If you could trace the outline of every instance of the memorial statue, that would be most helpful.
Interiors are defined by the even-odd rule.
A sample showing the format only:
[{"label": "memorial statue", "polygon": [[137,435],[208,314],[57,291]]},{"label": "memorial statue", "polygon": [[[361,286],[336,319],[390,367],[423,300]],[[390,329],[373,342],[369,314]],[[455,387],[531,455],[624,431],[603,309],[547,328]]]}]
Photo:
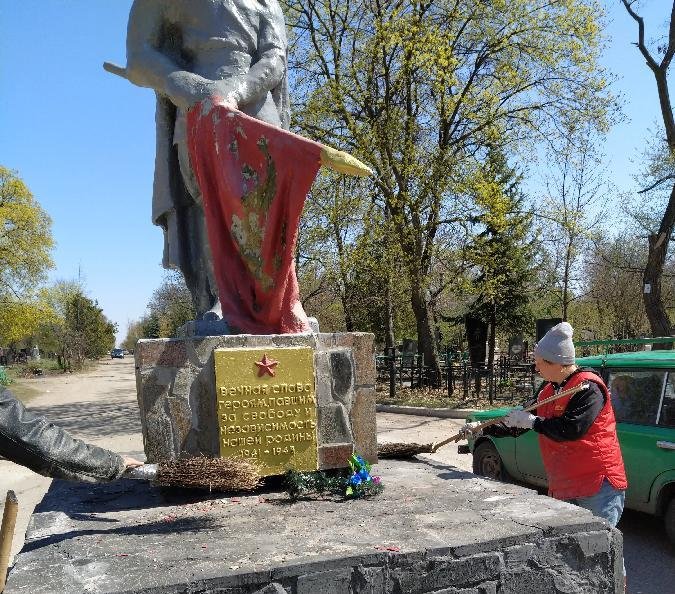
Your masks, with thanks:
[{"label": "memorial statue", "polygon": [[[103,67],[135,84],[154,89],[157,97],[156,116],[157,139],[152,214],[153,222],[162,227],[164,234],[163,266],[181,269],[197,312],[205,321],[224,318],[234,332],[265,333],[290,333],[310,330],[299,300],[293,260],[287,257],[294,247],[302,204],[316,172],[303,167],[311,177],[295,184],[293,197],[284,195],[292,185],[278,176],[294,164],[288,161],[289,151],[273,148],[305,141],[305,158],[350,174],[365,175],[371,172],[354,158],[281,130],[289,128],[285,21],[277,0],[133,0],[127,31],[127,68],[107,63]],[[235,158],[236,171],[224,182],[212,179],[230,166],[225,160]],[[255,130],[254,153],[245,150],[251,125]],[[218,126],[227,117],[235,118],[227,129]],[[268,127],[256,127],[251,117]],[[214,268],[214,244],[219,247]],[[188,115],[192,114],[192,129],[188,125]],[[226,214],[220,205],[229,202]]]}]

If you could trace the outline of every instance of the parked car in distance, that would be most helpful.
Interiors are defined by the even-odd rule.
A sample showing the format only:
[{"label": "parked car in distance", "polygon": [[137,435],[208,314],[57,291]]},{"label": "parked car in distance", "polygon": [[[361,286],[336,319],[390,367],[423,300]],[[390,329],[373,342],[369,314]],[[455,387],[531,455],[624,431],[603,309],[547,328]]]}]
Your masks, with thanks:
[{"label": "parked car in distance", "polygon": [[[670,540],[675,544],[675,350],[662,350],[600,355],[576,359],[578,366],[593,369],[602,376],[610,391],[617,422],[617,431],[628,480],[625,507],[661,517]],[[469,441],[469,449],[473,456],[473,473],[505,481],[513,480],[538,487],[547,487],[547,481],[536,432],[529,431],[517,438],[495,438],[481,434]],[[466,421],[485,421],[503,416],[513,409],[509,407],[473,413]]]},{"label": "parked car in distance", "polygon": [[113,348],[115,349],[112,349],[110,354],[111,358],[119,358],[123,359],[124,357],[124,353],[123,349],[117,348]]}]

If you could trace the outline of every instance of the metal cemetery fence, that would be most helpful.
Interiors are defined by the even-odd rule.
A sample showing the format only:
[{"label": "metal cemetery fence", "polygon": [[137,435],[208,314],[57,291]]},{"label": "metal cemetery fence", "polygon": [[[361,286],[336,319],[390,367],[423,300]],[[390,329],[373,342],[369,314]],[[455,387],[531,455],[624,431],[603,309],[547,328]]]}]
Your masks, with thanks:
[{"label": "metal cemetery fence", "polygon": [[448,352],[441,358],[440,375],[424,362],[424,357],[420,354],[392,352],[388,349],[386,353],[376,356],[377,376],[378,383],[388,385],[390,399],[395,401],[397,388],[408,387],[413,389],[426,388],[446,389],[448,399],[459,400],[487,396],[491,404],[495,400],[527,399],[533,395],[536,379],[531,362],[514,362],[507,356],[500,356],[493,365],[473,366],[459,353]]}]

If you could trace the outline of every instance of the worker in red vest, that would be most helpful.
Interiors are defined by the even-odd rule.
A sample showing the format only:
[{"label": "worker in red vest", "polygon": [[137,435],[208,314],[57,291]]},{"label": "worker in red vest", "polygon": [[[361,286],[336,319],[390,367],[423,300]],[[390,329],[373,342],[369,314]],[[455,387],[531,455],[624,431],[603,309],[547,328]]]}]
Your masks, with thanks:
[{"label": "worker in red vest", "polygon": [[575,349],[572,341],[573,329],[569,323],[564,322],[555,326],[539,341],[534,350],[536,370],[547,383],[539,392],[538,402],[557,393],[585,383],[588,387],[574,394],[538,407],[535,415],[522,410],[514,410],[503,419],[503,424],[487,428],[485,432],[498,437],[517,436],[527,430],[538,432],[541,452],[548,479],[550,496],[576,504],[607,520],[612,526],[616,526],[623,512],[627,482],[616,430],[616,423],[609,391],[601,377],[589,370],[582,370],[575,365]]}]

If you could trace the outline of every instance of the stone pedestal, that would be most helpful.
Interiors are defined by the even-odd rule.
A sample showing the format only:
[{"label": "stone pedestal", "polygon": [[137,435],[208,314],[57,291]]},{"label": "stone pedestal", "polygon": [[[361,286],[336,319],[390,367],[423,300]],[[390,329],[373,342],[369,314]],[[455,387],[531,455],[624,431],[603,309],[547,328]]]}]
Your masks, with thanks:
[{"label": "stone pedestal", "polygon": [[54,482],[32,518],[23,550],[17,555],[4,594],[187,594],[623,594],[621,533],[582,508],[539,495],[530,490],[477,477],[427,458],[411,462],[384,461],[375,467],[385,486],[383,493],[371,499],[350,501],[308,500],[291,504],[282,493],[261,493],[237,497],[209,497],[198,492],[189,497],[129,481],[100,485]]},{"label": "stone pedestal", "polygon": [[372,463],[377,461],[375,410],[375,371],[373,335],[366,333],[320,333],[301,335],[239,335],[140,340],[135,349],[137,390],[146,456],[151,463],[188,455],[220,456],[220,450],[215,373],[213,353],[215,349],[241,348],[308,347],[314,350],[315,387],[317,407],[317,433],[319,470],[344,466],[353,450]]}]

